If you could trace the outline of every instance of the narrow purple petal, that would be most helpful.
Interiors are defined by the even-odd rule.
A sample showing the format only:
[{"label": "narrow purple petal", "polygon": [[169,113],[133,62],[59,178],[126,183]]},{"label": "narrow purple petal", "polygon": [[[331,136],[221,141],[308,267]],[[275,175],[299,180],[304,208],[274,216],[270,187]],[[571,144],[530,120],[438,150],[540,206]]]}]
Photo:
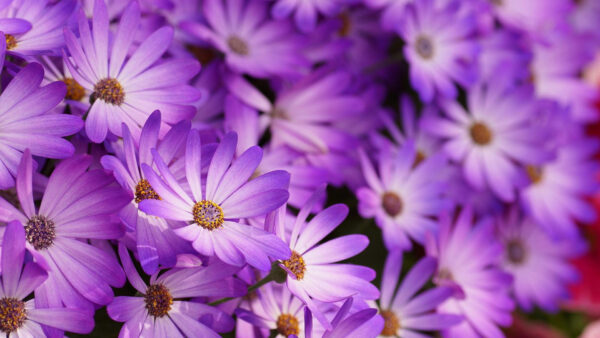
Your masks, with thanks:
[{"label": "narrow purple petal", "polygon": [[29,310],[27,314],[28,319],[35,321],[39,323],[63,330],[83,334],[90,333],[94,327],[94,321],[91,313],[76,309],[58,308],[40,309],[38,308]]}]

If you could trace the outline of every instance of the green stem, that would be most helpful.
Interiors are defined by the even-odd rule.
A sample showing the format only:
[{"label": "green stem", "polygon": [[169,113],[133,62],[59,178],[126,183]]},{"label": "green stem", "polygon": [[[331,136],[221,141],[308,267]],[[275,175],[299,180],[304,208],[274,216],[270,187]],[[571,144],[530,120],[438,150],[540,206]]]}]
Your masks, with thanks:
[{"label": "green stem", "polygon": [[[247,294],[252,292],[256,290],[262,286],[272,281],[276,281],[277,283],[281,283],[285,281],[285,277],[288,274],[279,266],[279,262],[275,261],[277,262],[273,262],[271,270],[268,275],[252,285],[247,288]],[[209,303],[207,304],[213,306],[221,304],[231,300],[235,299],[235,297],[226,297]]]}]

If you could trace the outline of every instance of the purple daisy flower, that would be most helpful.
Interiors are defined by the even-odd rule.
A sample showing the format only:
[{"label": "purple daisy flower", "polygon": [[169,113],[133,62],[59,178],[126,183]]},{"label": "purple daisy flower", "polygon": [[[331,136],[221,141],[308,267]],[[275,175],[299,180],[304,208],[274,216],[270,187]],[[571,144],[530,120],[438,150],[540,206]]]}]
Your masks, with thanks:
[{"label": "purple daisy flower", "polygon": [[405,41],[404,54],[410,65],[410,80],[422,100],[426,102],[431,102],[437,93],[444,97],[453,98],[457,95],[457,90],[453,82],[454,81],[464,86],[471,86],[476,79],[475,59],[478,51],[478,46],[476,40],[472,36],[476,28],[474,17],[468,14],[457,13],[455,6],[450,6],[445,9],[437,9],[432,0],[415,1],[408,5],[404,16],[395,20],[402,20],[398,28],[399,34]]},{"label": "purple daisy flower", "polygon": [[62,114],[53,114],[47,113],[58,105],[65,96],[66,91],[64,83],[56,82],[40,87],[44,74],[43,69],[38,63],[31,63],[21,70],[4,89],[0,97],[0,127],[3,131],[0,140],[0,189],[5,189],[15,185],[14,177],[17,173],[17,169],[24,150],[28,147],[33,155],[50,158],[67,158],[74,154],[74,146],[62,137],[70,135],[80,130],[83,125],[80,117]]},{"label": "purple daisy flower", "polygon": [[255,327],[270,330],[276,330],[278,334],[277,337],[287,337],[292,334],[301,337],[305,335],[302,331],[304,324],[303,310],[305,306],[303,302],[292,294],[285,286],[275,285],[271,283],[262,287],[256,291],[256,298],[250,301],[249,309],[238,308],[235,312],[237,317],[251,324]]},{"label": "purple daisy flower", "polygon": [[79,40],[70,29],[65,30],[65,39],[71,58],[65,57],[69,70],[77,82],[92,94],[94,100],[88,113],[85,126],[87,134],[91,141],[99,143],[105,139],[108,131],[118,136],[122,136],[121,124],[126,123],[136,141],[139,137],[141,128],[150,113],[157,109],[162,112],[163,122],[161,129],[161,137],[167,131],[170,125],[193,117],[196,109],[190,104],[199,99],[199,91],[185,83],[199,72],[200,64],[195,60],[190,58],[161,61],[161,57],[169,47],[173,36],[173,29],[169,27],[162,27],[146,38],[126,61],[127,54],[132,44],[134,36],[131,32],[139,26],[140,12],[136,1],[132,1],[122,15],[117,32],[113,39],[109,39],[109,23],[106,5],[103,0],[96,0],[94,8],[93,25],[91,30],[87,19],[81,10],[79,14]]},{"label": "purple daisy flower", "polygon": [[[289,21],[273,21],[268,18],[268,10],[266,1],[205,0],[203,4],[204,16],[207,22],[206,24],[188,21],[181,24],[183,30],[196,37],[209,42],[216,48],[225,54],[225,59],[228,66],[237,72],[246,73],[256,77],[283,76],[296,76],[308,68],[309,64],[302,54],[303,38],[296,34],[293,27]],[[270,57],[277,54],[276,58]]]},{"label": "purple daisy flower", "polygon": [[14,30],[4,31],[6,44],[6,48],[9,54],[17,55],[23,57],[42,54],[60,55],[60,50],[64,45],[63,28],[74,12],[77,2],[73,0],[68,0],[55,2],[48,0],[33,1],[35,2],[19,1],[5,1],[11,4],[0,12],[0,17],[5,18],[10,18],[23,20],[29,23],[30,29],[24,30]]},{"label": "purple daisy flower", "polygon": [[207,175],[203,183],[201,144],[198,132],[193,131],[188,135],[185,158],[185,167],[186,179],[191,191],[187,192],[175,178],[158,152],[153,150],[153,157],[160,176],[152,170],[150,166],[142,163],[142,171],[152,187],[161,199],[147,199],[139,202],[139,208],[148,214],[186,223],[174,230],[176,234],[191,242],[194,249],[205,256],[215,256],[227,263],[236,266],[241,266],[247,263],[261,270],[269,270],[271,265],[269,257],[276,259],[285,259],[290,257],[289,248],[275,235],[258,228],[240,223],[240,219],[264,215],[284,204],[288,197],[289,174],[283,171],[273,171],[250,180],[262,158],[262,150],[257,146],[249,148],[233,162],[237,139],[236,133],[227,133],[218,146],[210,162]]},{"label": "purple daisy flower", "polygon": [[499,1],[492,1],[494,14],[500,21],[506,25],[524,30],[534,34],[565,24],[568,17],[566,14],[572,12],[573,2],[569,0],[530,0],[525,2],[520,0],[503,0]]},{"label": "purple daisy flower", "polygon": [[126,125],[123,125],[123,140],[124,156],[120,159],[114,156],[106,155],[102,157],[101,162],[105,169],[113,171],[114,176],[124,189],[128,191],[134,197],[131,201],[121,212],[121,219],[135,234],[137,253],[141,265],[145,272],[149,274],[155,273],[160,265],[164,267],[171,267],[176,264],[176,255],[193,251],[189,243],[175,234],[167,222],[162,218],[149,216],[139,210],[137,205],[142,201],[148,199],[159,199],[160,197],[152,188],[140,168],[141,164],[152,165],[151,149],[156,148],[166,162],[171,163],[175,161],[174,157],[182,151],[190,128],[190,123],[186,121],[176,125],[170,130],[162,141],[158,142],[158,137],[161,120],[161,112],[155,111],[148,119],[142,129],[138,148]]},{"label": "purple daisy flower", "polygon": [[[52,330],[68,331],[83,334],[90,333],[94,326],[92,313],[83,310],[58,307],[48,308],[40,307],[36,299],[23,300],[28,296],[45,281],[48,275],[41,266],[33,262],[25,262],[25,241],[26,235],[23,225],[15,220],[7,225],[3,237],[1,265],[2,270],[1,279],[2,288],[0,290],[0,329],[6,337],[41,337],[52,336]],[[56,336],[64,336],[64,333],[60,333]]]},{"label": "purple daisy flower", "polygon": [[[363,251],[368,245],[369,241],[366,236],[357,234],[342,236],[321,244],[318,243],[339,226],[348,214],[348,207],[342,204],[333,205],[316,214],[308,223],[307,218],[316,203],[320,200],[323,189],[319,189],[311,198],[301,210],[295,219],[284,219],[285,208],[278,209],[275,219],[275,227],[280,236],[285,237],[292,251],[291,257],[280,264],[288,273],[286,284],[291,292],[305,303],[324,327],[328,329],[331,327],[322,310],[317,307],[317,301],[324,302],[335,302],[356,295],[368,300],[379,298],[379,290],[369,282],[375,277],[375,272],[371,268],[350,264],[337,263],[354,256]],[[286,220],[291,221],[291,235],[286,235]]]},{"label": "purple daisy flower", "polygon": [[48,270],[49,278],[43,285],[36,289],[36,299],[51,307],[65,306],[92,309],[92,303],[104,305],[110,303],[113,297],[111,286],[118,287],[124,285],[125,277],[121,268],[113,255],[80,239],[119,239],[124,232],[116,213],[132,199],[121,188],[114,185],[114,177],[102,170],[87,170],[93,160],[88,156],[77,155],[60,163],[52,173],[38,211],[36,209],[32,192],[32,157],[27,149],[20,164],[16,185],[22,212],[0,197],[0,221],[6,222],[18,219],[24,226],[27,240],[27,248],[37,262]]},{"label": "purple daisy flower", "polygon": [[521,201],[524,208],[534,220],[555,238],[562,236],[577,238],[579,234],[575,221],[580,221],[584,223],[591,223],[596,219],[597,215],[594,208],[585,200],[585,196],[596,193],[599,185],[596,181],[590,180],[598,173],[599,165],[593,158],[600,148],[600,143],[595,139],[582,139],[571,141],[558,147],[556,159],[548,163],[537,166],[528,166],[527,171],[531,184],[521,191]]},{"label": "purple daisy flower", "polygon": [[447,118],[429,116],[424,120],[423,127],[432,134],[444,140],[443,150],[454,160],[462,164],[465,179],[474,187],[480,190],[489,187],[497,197],[506,202],[514,201],[516,194],[516,189],[524,183],[523,170],[519,165],[537,165],[547,160],[550,154],[540,145],[544,137],[544,130],[535,124],[534,117],[536,106],[530,86],[510,88],[506,89],[501,80],[488,85],[479,85],[470,91],[468,97],[468,112],[455,101],[445,101],[442,106]]},{"label": "purple daisy flower", "polygon": [[362,217],[374,217],[378,226],[382,228],[385,243],[388,248],[410,249],[412,245],[409,237],[420,243],[424,243],[426,232],[437,232],[438,224],[433,218],[445,207],[445,201],[443,197],[444,185],[442,181],[434,178],[439,171],[444,168],[446,161],[444,154],[438,153],[427,158],[419,157],[413,141],[409,140],[398,151],[394,148],[383,149],[378,156],[378,175],[364,151],[360,153],[362,169],[368,186],[359,188],[356,193],[359,203],[359,211]]},{"label": "purple daisy flower", "polygon": [[234,267],[218,262],[213,263],[206,267],[175,269],[170,270],[159,275],[153,273],[148,286],[142,279],[136,270],[125,246],[121,243],[119,247],[119,255],[128,279],[131,284],[142,296],[129,297],[125,296],[116,297],[107,307],[107,312],[113,320],[125,323],[120,332],[121,337],[154,337],[158,338],[187,337],[221,337],[217,332],[227,332],[233,329],[234,322],[232,318],[217,308],[199,302],[182,300],[199,297],[240,297],[246,292],[245,284],[239,280],[231,277],[239,268]]},{"label": "purple daisy flower", "polygon": [[225,81],[230,91],[245,103],[265,113],[261,118],[261,125],[268,125],[272,134],[271,147],[286,145],[298,151],[305,153],[327,154],[331,151],[347,152],[348,147],[356,143],[355,139],[346,132],[335,127],[334,123],[362,113],[365,106],[362,99],[348,93],[351,85],[351,75],[342,70],[334,71],[323,68],[298,81],[294,86],[282,90],[273,103],[243,78],[229,74]]},{"label": "purple daisy flower", "polygon": [[378,9],[382,10],[381,17],[381,23],[382,27],[386,30],[394,30],[399,24],[398,18],[403,16],[406,6],[412,0],[364,0],[364,3],[371,8]]},{"label": "purple daisy flower", "polygon": [[388,255],[382,277],[381,292],[381,297],[379,301],[380,312],[386,323],[381,332],[381,336],[421,337],[421,331],[432,331],[443,330],[459,323],[463,317],[456,315],[435,313],[435,309],[453,294],[453,289],[442,285],[415,295],[431,278],[437,267],[436,258],[426,257],[417,262],[405,276],[397,288],[402,267],[402,252],[394,249]]},{"label": "purple daisy flower", "polygon": [[[324,169],[304,162],[302,154],[285,146],[266,149],[262,160],[255,172],[255,176],[275,170],[284,170],[290,173],[289,199],[287,203],[293,207],[300,208],[304,205],[313,193],[326,182],[329,173]],[[259,116],[256,110],[246,105],[234,97],[230,95],[226,98],[225,105],[225,119],[224,126],[226,131],[235,131],[238,135],[239,139],[236,152],[239,155],[249,148],[258,144],[261,133],[259,123]]]},{"label": "purple daisy flower", "polygon": [[581,77],[582,69],[591,62],[597,50],[588,43],[590,36],[583,34],[578,34],[562,30],[558,30],[548,35],[543,42],[535,44],[533,48],[533,58],[529,67],[531,71],[530,77],[535,85],[536,95],[541,98],[545,98],[555,100],[561,104],[570,108],[572,120],[582,122],[596,121],[599,119],[596,104],[600,97],[597,87],[584,81]]},{"label": "purple daisy flower", "polygon": [[558,240],[553,240],[536,224],[531,219],[521,216],[517,208],[512,208],[507,215],[499,220],[497,229],[498,235],[504,247],[503,268],[513,276],[513,292],[516,300],[520,307],[527,311],[531,311],[534,305],[538,305],[545,311],[554,312],[558,311],[559,302],[565,300],[569,297],[567,286],[577,281],[579,276],[575,267],[570,264],[570,260],[582,254],[586,248],[585,242],[579,239],[575,240],[562,239]]},{"label": "purple daisy flower", "polygon": [[[348,337],[353,338],[374,338],[380,336],[380,333],[384,327],[384,321],[381,316],[377,316],[377,310],[371,308],[353,309],[354,298],[348,298],[337,311],[331,322],[331,328],[324,331],[322,335],[315,335],[316,337],[329,338],[344,338]],[[313,331],[312,314],[309,308],[305,308],[305,338],[311,338],[315,332]]]},{"label": "purple daisy flower", "polygon": [[316,26],[319,12],[329,18],[339,12],[341,6],[340,1],[334,0],[276,0],[276,2],[271,9],[271,13],[274,18],[279,20],[287,18],[294,12],[294,20],[297,27],[304,33],[312,32]]},{"label": "purple daisy flower", "polygon": [[451,215],[446,213],[442,214],[440,233],[436,239],[431,238],[426,247],[428,255],[438,259],[437,273],[433,280],[438,285],[449,286],[454,289],[454,296],[446,301],[437,308],[440,313],[445,313],[463,315],[465,320],[461,323],[443,331],[453,337],[503,337],[502,331],[495,325],[509,326],[512,320],[511,313],[515,305],[509,294],[509,290],[512,280],[511,276],[502,271],[499,266],[502,252],[502,246],[494,235],[493,223],[490,218],[482,219],[473,225],[473,213],[471,207],[467,207],[460,212],[454,226],[451,223]]},{"label": "purple daisy flower", "polygon": [[57,111],[63,112],[65,107],[68,105],[72,114],[82,116],[90,108],[89,100],[91,92],[88,91],[84,88],[74,79],[69,70],[64,59],[51,57],[45,55],[40,57],[39,58],[40,63],[44,68],[44,81],[47,83],[58,81],[64,82],[67,88],[67,91],[63,102],[57,106]]}]

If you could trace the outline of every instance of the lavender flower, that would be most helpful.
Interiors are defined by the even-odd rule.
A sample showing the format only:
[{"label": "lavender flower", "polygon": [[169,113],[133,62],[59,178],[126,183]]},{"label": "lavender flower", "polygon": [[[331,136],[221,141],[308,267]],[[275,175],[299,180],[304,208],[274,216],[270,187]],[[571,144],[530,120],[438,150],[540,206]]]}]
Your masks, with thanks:
[{"label": "lavender flower", "polygon": [[300,299],[296,297],[284,286],[276,286],[271,283],[262,287],[256,291],[256,297],[249,302],[249,309],[238,308],[235,313],[239,318],[249,323],[258,328],[262,328],[270,330],[276,330],[278,334],[277,337],[287,337],[290,335],[303,336],[304,319],[303,312],[305,305]]},{"label": "lavender flower", "polygon": [[113,177],[101,170],[86,171],[91,163],[91,157],[79,155],[63,161],[56,168],[50,178],[39,208],[36,212],[32,191],[32,159],[30,153],[26,150],[20,165],[16,183],[18,197],[22,211],[18,210],[11,204],[0,197],[0,221],[6,222],[16,220],[24,225],[27,242],[27,247],[38,263],[48,270],[49,276],[47,281],[36,289],[36,298],[45,302],[51,307],[74,307],[92,309],[92,303],[106,305],[112,300],[113,294],[111,286],[118,287],[123,285],[125,277],[114,256],[99,248],[80,239],[117,239],[123,235],[123,229],[115,214],[131,199],[121,188],[115,187]]},{"label": "lavender flower", "polygon": [[6,48],[9,54],[25,57],[42,54],[51,55],[60,55],[59,49],[64,46],[64,39],[62,34],[63,28],[75,10],[76,5],[76,1],[72,0],[66,0],[53,3],[51,0],[40,0],[35,2],[19,1],[5,1],[11,4],[0,11],[0,17],[5,18],[12,18],[26,21],[29,25],[30,29],[25,30],[19,29],[4,31],[6,44]]},{"label": "lavender flower", "polygon": [[230,317],[218,309],[199,302],[179,300],[196,297],[228,297],[232,296],[237,297],[243,295],[245,291],[243,283],[230,277],[239,269],[216,262],[207,267],[175,269],[160,274],[152,274],[149,285],[144,283],[134,266],[124,245],[119,244],[119,254],[130,284],[144,297],[116,297],[112,303],[107,306],[107,312],[112,319],[124,323],[119,336],[143,337],[147,336],[161,338],[202,336],[203,337],[220,337],[216,332],[226,332],[232,330],[234,322]]},{"label": "lavender flower", "polygon": [[445,140],[443,149],[452,159],[462,164],[465,179],[474,187],[479,190],[489,187],[497,197],[506,202],[514,201],[516,194],[516,189],[524,184],[524,171],[517,164],[537,165],[549,159],[550,155],[540,144],[543,140],[544,130],[533,123],[537,104],[533,101],[531,88],[527,87],[507,88],[503,80],[487,85],[481,84],[470,91],[468,99],[468,112],[455,101],[447,101],[442,105],[447,118],[429,116],[424,122],[423,126],[428,132]]},{"label": "lavender flower", "polygon": [[417,153],[413,141],[407,141],[405,145],[398,150],[389,148],[382,150],[378,157],[378,175],[371,162],[364,152],[361,152],[361,164],[368,187],[359,188],[356,193],[359,200],[359,211],[362,217],[375,217],[378,226],[382,228],[385,242],[388,248],[410,249],[412,245],[409,238],[413,238],[416,242],[423,243],[427,232],[437,232],[437,222],[430,218],[436,215],[446,206],[442,195],[444,187],[441,181],[431,178],[444,167],[445,157],[440,153],[425,159]]},{"label": "lavender flower", "polygon": [[[35,299],[23,300],[28,296],[46,280],[48,274],[39,264],[25,261],[25,242],[26,234],[22,224],[14,220],[7,225],[3,237],[2,257],[1,261],[2,273],[2,289],[0,293],[0,329],[6,336],[27,337],[39,337],[50,336],[58,330],[67,331],[83,334],[91,332],[94,326],[92,314],[83,310],[58,307],[46,308],[38,304]],[[57,336],[64,336],[61,332]]]},{"label": "lavender flower", "polygon": [[326,16],[330,17],[338,13],[340,9],[340,3],[335,0],[276,0],[276,3],[272,6],[271,11],[272,16],[277,19],[284,19],[294,12],[294,20],[296,25],[301,31],[306,33],[311,32],[315,29],[319,12]]},{"label": "lavender flower", "polygon": [[163,112],[163,125],[161,129],[161,137],[168,129],[168,125],[191,118],[195,111],[194,107],[189,105],[199,98],[198,91],[185,83],[199,71],[199,63],[192,59],[176,59],[160,62],[161,57],[170,45],[174,30],[169,27],[163,27],[151,34],[126,61],[127,53],[133,42],[133,31],[139,26],[140,14],[137,2],[133,1],[124,11],[116,34],[113,39],[109,39],[109,24],[107,10],[103,0],[96,0],[94,7],[93,26],[91,31],[87,19],[81,10],[78,18],[80,39],[70,30],[65,30],[65,39],[71,58],[65,58],[70,72],[78,83],[93,94],[94,101],[90,108],[86,122],[86,132],[91,141],[99,143],[105,140],[108,131],[122,137],[121,123],[127,124],[135,139],[139,139],[141,127],[150,113],[157,109]]},{"label": "lavender flower", "polygon": [[391,251],[388,255],[383,273],[379,305],[385,324],[381,332],[381,336],[398,336],[402,337],[421,336],[419,331],[433,331],[446,329],[462,321],[462,317],[457,315],[434,313],[437,307],[453,295],[453,289],[445,286],[439,286],[415,295],[430,279],[437,268],[436,258],[428,257],[422,258],[402,279],[397,289],[402,266],[402,251]]},{"label": "lavender flower", "polygon": [[556,159],[548,163],[537,166],[528,166],[527,171],[531,184],[521,191],[521,203],[536,222],[555,238],[562,236],[577,238],[578,232],[575,220],[586,222],[591,222],[595,220],[597,215],[593,207],[588,204],[583,197],[597,191],[598,182],[592,182],[587,178],[592,177],[598,172],[598,163],[592,160],[592,156],[597,153],[600,145],[597,140],[581,138],[564,144],[558,148]]},{"label": "lavender flower", "polygon": [[411,83],[423,101],[431,102],[437,93],[444,97],[453,98],[458,94],[453,80],[464,86],[470,86],[476,79],[473,66],[478,49],[477,43],[470,36],[475,30],[475,21],[473,17],[467,14],[458,13],[452,6],[445,9],[437,9],[433,0],[415,1],[408,5],[404,15],[395,19],[401,21],[398,28],[399,33],[406,42],[404,49],[404,54],[410,65],[410,75]]},{"label": "lavender flower", "polygon": [[23,151],[28,147],[33,155],[51,158],[66,158],[73,155],[74,149],[72,144],[61,138],[79,131],[82,127],[81,118],[74,116],[48,113],[64,98],[66,90],[64,84],[60,82],[54,82],[43,87],[39,87],[43,78],[43,69],[38,63],[31,63],[21,70],[4,89],[0,97],[0,127],[3,131],[0,143],[0,189],[5,189],[15,185],[14,178],[17,174],[17,168],[21,159]]},{"label": "lavender flower", "polygon": [[262,117],[261,125],[269,125],[272,136],[271,145],[275,147],[286,145],[298,151],[305,153],[327,154],[332,151],[346,151],[348,146],[357,142],[349,134],[333,126],[334,123],[352,116],[357,116],[364,110],[364,104],[361,99],[348,93],[351,83],[351,75],[343,71],[333,71],[323,68],[304,78],[293,86],[281,91],[273,104],[261,93],[241,77],[229,75],[226,79],[226,84],[232,93],[245,103],[265,113]]},{"label": "lavender flower", "polygon": [[159,199],[160,197],[151,187],[140,168],[141,164],[152,165],[151,149],[156,148],[167,163],[175,162],[174,158],[185,143],[189,129],[189,122],[183,122],[174,126],[160,143],[158,139],[159,130],[161,123],[161,115],[158,111],[151,114],[141,132],[139,149],[136,148],[135,142],[126,125],[123,125],[123,135],[124,159],[119,159],[113,156],[107,155],[102,157],[101,162],[104,168],[112,171],[118,182],[134,197],[131,201],[121,212],[121,218],[126,225],[135,232],[135,236],[138,258],[145,272],[151,275],[157,271],[159,264],[164,267],[171,267],[176,264],[176,255],[193,251],[189,243],[177,236],[166,221],[161,218],[149,216],[139,210],[138,206],[141,201],[148,199]]},{"label": "lavender flower", "polygon": [[[203,9],[207,24],[203,24],[196,22],[185,22],[181,24],[182,29],[192,35],[211,43],[214,47],[226,54],[226,61],[229,67],[237,72],[246,73],[258,77],[281,76],[296,76],[309,66],[301,52],[302,42],[301,37],[297,36],[288,20],[275,22],[267,20],[267,5],[265,1],[208,0],[203,2]],[[271,58],[275,54],[277,58]]]},{"label": "lavender flower", "polygon": [[211,161],[204,186],[201,169],[202,163],[201,145],[198,133],[193,131],[188,135],[185,158],[185,174],[191,193],[186,192],[176,180],[158,152],[153,151],[154,161],[162,178],[146,164],[142,164],[143,173],[153,188],[161,199],[147,199],[139,202],[139,208],[146,213],[185,223],[175,230],[176,234],[191,242],[194,249],[205,256],[217,256],[226,263],[236,266],[241,266],[246,263],[262,270],[268,270],[271,266],[269,258],[282,259],[289,258],[289,249],[277,236],[260,229],[240,223],[239,219],[264,215],[285,203],[288,197],[287,187],[290,175],[282,171],[273,171],[248,181],[252,176],[262,157],[262,152],[258,146],[249,149],[232,162],[237,140],[236,133],[228,133],[219,144]]},{"label": "lavender flower", "polygon": [[368,238],[363,235],[346,235],[320,244],[318,243],[342,223],[348,213],[348,208],[342,204],[333,205],[316,214],[308,223],[307,218],[314,205],[320,198],[321,191],[317,191],[310,200],[300,211],[297,217],[290,222],[292,233],[288,236],[285,231],[286,226],[283,209],[279,210],[275,225],[278,234],[285,238],[292,252],[291,258],[283,261],[281,266],[288,271],[286,284],[292,293],[303,301],[326,329],[331,327],[324,314],[317,306],[315,301],[332,302],[343,300],[354,295],[359,295],[365,299],[376,299],[379,295],[379,291],[370,282],[375,276],[375,272],[371,268],[350,264],[339,264],[338,262],[354,256],[364,250],[368,244]]},{"label": "lavender flower", "polygon": [[502,331],[495,325],[506,326],[510,325],[512,319],[510,314],[514,307],[514,303],[508,293],[512,280],[511,276],[501,271],[499,265],[502,251],[502,247],[499,242],[494,236],[492,219],[488,218],[482,219],[473,225],[473,217],[472,208],[466,207],[459,215],[453,227],[449,214],[442,214],[440,233],[438,237],[429,241],[426,248],[427,254],[438,259],[438,265],[437,272],[433,280],[436,284],[450,287],[454,289],[453,298],[448,299],[437,308],[440,313],[463,315],[465,320],[461,323],[445,330],[450,336],[471,337],[483,336],[488,337],[503,337]]},{"label": "lavender flower", "polygon": [[498,236],[504,247],[504,253],[503,266],[506,271],[512,274],[514,280],[513,291],[516,300],[520,307],[530,312],[536,304],[544,310],[554,312],[558,310],[559,301],[568,299],[567,285],[577,281],[578,275],[574,267],[568,261],[582,254],[587,246],[580,239],[572,240],[566,239],[554,240],[530,219],[522,216],[517,209],[513,207],[506,216],[499,219],[497,228]]}]

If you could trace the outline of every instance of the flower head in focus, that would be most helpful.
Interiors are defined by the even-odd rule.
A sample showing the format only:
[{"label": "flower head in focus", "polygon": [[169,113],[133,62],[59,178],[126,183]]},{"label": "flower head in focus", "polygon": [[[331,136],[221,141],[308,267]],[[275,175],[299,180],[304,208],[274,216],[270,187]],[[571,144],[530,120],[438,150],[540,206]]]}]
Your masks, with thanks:
[{"label": "flower head in focus", "polygon": [[173,29],[169,27],[162,27],[147,37],[131,55],[127,58],[134,36],[131,31],[137,29],[140,23],[140,10],[135,0],[123,12],[116,34],[109,40],[109,23],[106,5],[103,0],[96,0],[91,30],[86,16],[80,11],[78,16],[79,38],[70,30],[65,30],[66,45],[71,57],[65,57],[69,70],[77,82],[91,93],[92,103],[86,120],[85,129],[90,140],[97,143],[104,141],[109,131],[118,136],[122,136],[121,124],[126,123],[135,139],[139,139],[141,129],[150,113],[157,109],[162,112],[161,136],[165,135],[169,125],[191,118],[196,111],[190,104],[199,99],[199,92],[185,83],[198,73],[200,65],[196,60],[190,58],[161,60],[162,56],[169,47],[173,36]]}]

